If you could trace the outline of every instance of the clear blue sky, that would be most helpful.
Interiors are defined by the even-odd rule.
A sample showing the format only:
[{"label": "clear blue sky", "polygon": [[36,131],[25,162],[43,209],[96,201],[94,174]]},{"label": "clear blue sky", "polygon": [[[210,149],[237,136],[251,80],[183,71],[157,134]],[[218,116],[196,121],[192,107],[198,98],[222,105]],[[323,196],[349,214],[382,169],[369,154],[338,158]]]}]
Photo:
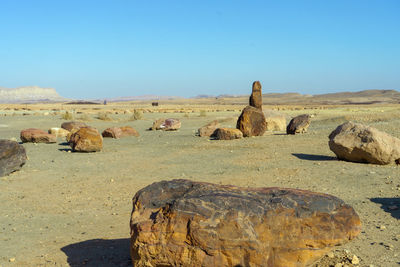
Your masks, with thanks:
[{"label": "clear blue sky", "polygon": [[55,88],[62,96],[76,98],[96,98],[150,94],[189,96],[200,94],[249,94],[252,81],[259,80],[263,83],[263,92],[297,92],[313,94],[340,91],[353,91],[367,89],[400,89],[400,0],[383,0],[285,1],[204,0],[200,1],[170,0],[148,1],[108,0],[51,1],[31,0],[0,0],[0,86],[12,88],[28,85]]}]

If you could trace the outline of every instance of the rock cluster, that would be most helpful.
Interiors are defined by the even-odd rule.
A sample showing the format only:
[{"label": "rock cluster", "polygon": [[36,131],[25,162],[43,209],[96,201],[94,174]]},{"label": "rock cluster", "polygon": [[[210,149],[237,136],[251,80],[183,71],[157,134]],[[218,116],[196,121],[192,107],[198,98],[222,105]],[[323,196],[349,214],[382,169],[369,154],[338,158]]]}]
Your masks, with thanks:
[{"label": "rock cluster", "polygon": [[9,174],[22,168],[25,163],[27,159],[25,148],[16,141],[6,140],[2,139],[0,142],[0,177],[5,176]]},{"label": "rock cluster", "polygon": [[97,130],[97,129],[90,127],[82,127],[72,134],[69,139],[69,143],[72,148],[73,151],[82,152],[96,152],[101,151],[103,143],[103,139],[101,135]]},{"label": "rock cluster", "polygon": [[133,199],[133,209],[130,222],[131,230],[131,255],[134,266],[274,266],[279,267],[306,266],[316,261],[335,246],[349,241],[359,234],[361,226],[360,220],[353,208],[334,196],[301,190],[276,188],[244,188],[180,180],[173,180],[154,183],[137,192]]},{"label": "rock cluster", "polygon": [[102,133],[102,136],[105,137],[116,138],[116,139],[124,137],[133,136],[138,137],[139,135],[139,133],[133,128],[129,126],[124,126],[122,127],[113,127],[105,129]]},{"label": "rock cluster", "polygon": [[40,129],[32,128],[28,128],[30,129],[25,129],[20,132],[20,138],[23,143],[29,142],[36,143],[55,143],[56,141],[56,136],[48,133]]},{"label": "rock cluster", "polygon": [[303,133],[307,132],[309,126],[311,122],[311,116],[307,114],[303,114],[295,117],[290,121],[286,129],[288,135],[289,134]]},{"label": "rock cluster", "polygon": [[356,162],[379,164],[391,164],[393,163],[400,164],[400,139],[391,136],[374,128],[357,123],[347,122],[338,126],[329,136],[329,146],[339,159]]}]

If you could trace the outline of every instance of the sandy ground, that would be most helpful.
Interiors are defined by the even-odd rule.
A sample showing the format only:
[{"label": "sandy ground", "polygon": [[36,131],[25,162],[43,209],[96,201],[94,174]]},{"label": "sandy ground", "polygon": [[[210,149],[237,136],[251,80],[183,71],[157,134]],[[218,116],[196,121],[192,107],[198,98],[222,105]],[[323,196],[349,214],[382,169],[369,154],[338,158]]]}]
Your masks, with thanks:
[{"label": "sandy ground", "polygon": [[[96,153],[69,153],[69,147],[61,140],[55,144],[24,144],[29,159],[22,170],[0,179],[0,266],[130,266],[129,243],[129,222],[132,205],[131,200],[136,191],[153,182],[177,178],[250,187],[268,187],[275,186],[305,189],[335,195],[354,207],[363,222],[363,231],[355,240],[335,250],[335,254],[345,253],[358,256],[361,266],[398,266],[400,262],[400,210],[390,210],[389,206],[400,206],[400,166],[379,166],[338,161],[328,147],[328,134],[347,119],[367,123],[400,139],[400,107],[353,107],[346,108],[284,111],[289,117],[303,113],[316,114],[307,134],[291,136],[280,133],[267,133],[261,137],[229,141],[213,141],[195,136],[196,129],[214,119],[224,120],[223,125],[234,127],[239,112],[208,112],[204,118],[197,113],[190,113],[188,118],[182,113],[167,114],[145,113],[143,119],[138,121],[127,121],[128,115],[111,115],[116,121],[103,121],[95,119],[87,123],[101,131],[108,127],[129,125],[140,131],[140,138],[104,139],[104,151]],[[46,130],[52,127],[59,127],[63,121],[59,116],[27,115],[0,116],[0,139],[19,138],[20,129],[34,127]],[[151,125],[153,120],[162,117],[174,117],[182,120],[182,128],[176,132],[146,131]]]}]

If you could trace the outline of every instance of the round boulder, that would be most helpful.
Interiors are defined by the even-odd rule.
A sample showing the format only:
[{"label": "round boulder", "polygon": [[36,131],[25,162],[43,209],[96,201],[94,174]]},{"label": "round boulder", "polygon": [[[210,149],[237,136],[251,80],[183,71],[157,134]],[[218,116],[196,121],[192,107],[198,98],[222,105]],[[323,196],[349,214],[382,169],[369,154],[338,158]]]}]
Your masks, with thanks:
[{"label": "round boulder", "polygon": [[90,127],[82,127],[70,136],[69,142],[71,147],[73,151],[82,152],[94,152],[101,151],[103,143],[103,139],[101,135],[97,130],[97,129]]}]

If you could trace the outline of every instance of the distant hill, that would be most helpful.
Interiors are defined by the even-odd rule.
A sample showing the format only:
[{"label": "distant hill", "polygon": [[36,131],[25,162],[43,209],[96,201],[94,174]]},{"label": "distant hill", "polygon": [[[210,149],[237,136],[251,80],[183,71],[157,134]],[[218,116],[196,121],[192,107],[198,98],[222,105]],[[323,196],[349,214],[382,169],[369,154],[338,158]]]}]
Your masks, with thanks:
[{"label": "distant hill", "polygon": [[44,102],[50,102],[63,101],[68,100],[57,93],[55,89],[51,88],[41,88],[37,86],[25,86],[27,87],[11,88],[6,88],[0,87],[0,103],[21,103]]}]

